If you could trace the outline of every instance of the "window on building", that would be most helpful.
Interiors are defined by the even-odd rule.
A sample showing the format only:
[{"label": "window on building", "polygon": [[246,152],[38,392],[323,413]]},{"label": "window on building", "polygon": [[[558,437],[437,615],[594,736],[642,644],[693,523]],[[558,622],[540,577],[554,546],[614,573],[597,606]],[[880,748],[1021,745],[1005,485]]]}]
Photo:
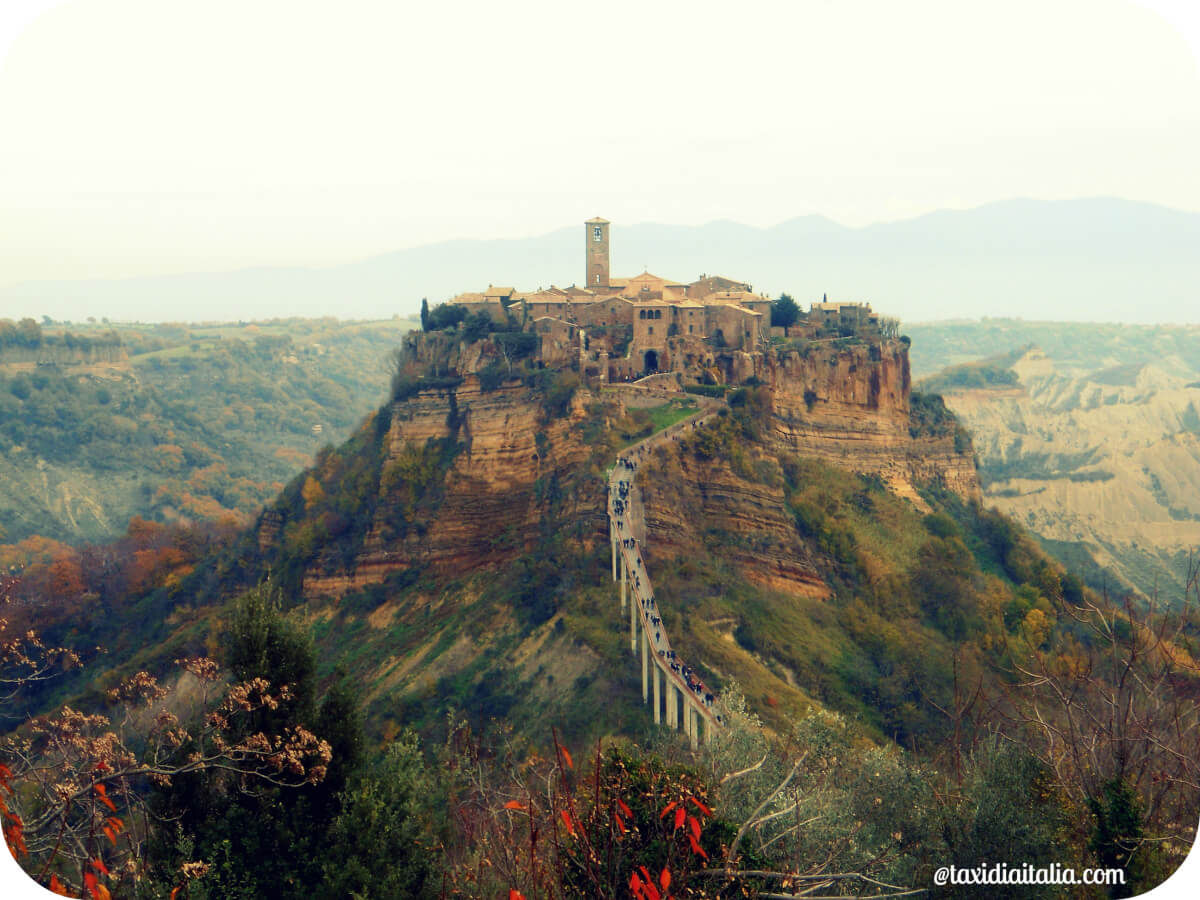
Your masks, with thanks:
[{"label": "window on building", "polygon": [[688,329],[689,333],[693,333],[694,327],[694,326],[689,324]]},{"label": "window on building", "polygon": [[648,329],[648,334],[653,336],[654,330],[653,326],[649,326]]},{"label": "window on building", "polygon": [[602,242],[602,230],[601,226],[594,226],[593,231],[593,242]]}]

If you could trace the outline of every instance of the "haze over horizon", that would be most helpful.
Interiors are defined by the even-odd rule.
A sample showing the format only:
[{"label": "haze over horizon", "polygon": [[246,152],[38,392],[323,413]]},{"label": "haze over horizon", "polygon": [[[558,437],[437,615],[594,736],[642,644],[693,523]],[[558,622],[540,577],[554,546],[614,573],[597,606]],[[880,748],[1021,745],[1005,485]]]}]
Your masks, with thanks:
[{"label": "haze over horizon", "polygon": [[[965,211],[942,211],[898,222],[849,229],[817,216],[797,217],[765,230],[725,220],[694,226],[612,223],[613,275],[629,277],[645,269],[686,283],[707,272],[742,279],[770,297],[788,291],[803,305],[821,299],[870,301],[877,310],[909,322],[952,318],[1013,317],[1040,320],[1157,323],[1196,322],[1200,307],[1200,214],[1108,198],[1061,201],[1010,200]],[[423,296],[435,304],[491,284],[515,286],[518,291],[582,282],[581,221],[531,238],[443,241],[334,266],[250,267],[228,271],[107,280],[43,281],[0,287],[0,311],[77,322],[92,317],[128,321],[229,321],[295,316],[376,319],[416,315]]]},{"label": "haze over horizon", "polygon": [[[1194,8],[1164,0],[1015,0],[999,15],[944,0],[849,4],[748,2],[732,12],[723,6],[615,0],[596,16],[544,0],[411,9],[372,0],[345,3],[332,15],[322,3],[217,0],[198,8],[146,0],[11,0],[0,13],[0,288],[31,281],[135,278],[267,267],[331,268],[449,240],[534,239],[598,213],[623,226],[667,222],[690,228],[727,219],[763,230],[811,214],[854,229],[1024,197],[1045,201],[1110,196],[1192,212],[1200,211],[1200,99]],[[164,310],[167,318],[197,318],[196,310]]]}]

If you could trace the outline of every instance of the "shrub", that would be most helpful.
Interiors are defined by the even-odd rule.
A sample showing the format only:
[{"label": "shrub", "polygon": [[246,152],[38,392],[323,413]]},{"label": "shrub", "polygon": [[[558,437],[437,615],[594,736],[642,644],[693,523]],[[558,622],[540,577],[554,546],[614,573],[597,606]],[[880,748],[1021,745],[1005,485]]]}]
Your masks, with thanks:
[{"label": "shrub", "polygon": [[428,331],[437,331],[455,327],[466,319],[468,315],[467,307],[451,304],[441,304],[430,311],[428,319]]},{"label": "shrub", "polygon": [[501,361],[495,361],[477,372],[481,390],[485,392],[494,391],[501,387],[507,375],[507,368]]}]

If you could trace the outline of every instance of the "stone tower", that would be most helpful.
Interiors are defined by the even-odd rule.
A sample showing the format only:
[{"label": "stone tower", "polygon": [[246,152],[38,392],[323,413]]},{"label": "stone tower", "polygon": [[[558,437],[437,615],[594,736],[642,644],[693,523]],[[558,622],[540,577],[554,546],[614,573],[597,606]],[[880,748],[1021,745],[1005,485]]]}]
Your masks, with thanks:
[{"label": "stone tower", "polygon": [[585,221],[585,251],[586,269],[584,286],[590,288],[598,286],[605,287],[609,285],[610,270],[609,221],[602,218],[597,217]]}]

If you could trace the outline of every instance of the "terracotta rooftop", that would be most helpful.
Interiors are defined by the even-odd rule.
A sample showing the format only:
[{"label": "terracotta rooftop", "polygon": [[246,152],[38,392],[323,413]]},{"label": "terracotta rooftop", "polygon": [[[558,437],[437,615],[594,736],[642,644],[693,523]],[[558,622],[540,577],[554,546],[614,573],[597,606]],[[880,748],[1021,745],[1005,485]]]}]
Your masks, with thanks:
[{"label": "terracotta rooftop", "polygon": [[736,310],[748,316],[755,316],[762,317],[762,313],[741,305],[735,303],[719,302],[704,304],[705,306],[716,307],[725,307]]}]

